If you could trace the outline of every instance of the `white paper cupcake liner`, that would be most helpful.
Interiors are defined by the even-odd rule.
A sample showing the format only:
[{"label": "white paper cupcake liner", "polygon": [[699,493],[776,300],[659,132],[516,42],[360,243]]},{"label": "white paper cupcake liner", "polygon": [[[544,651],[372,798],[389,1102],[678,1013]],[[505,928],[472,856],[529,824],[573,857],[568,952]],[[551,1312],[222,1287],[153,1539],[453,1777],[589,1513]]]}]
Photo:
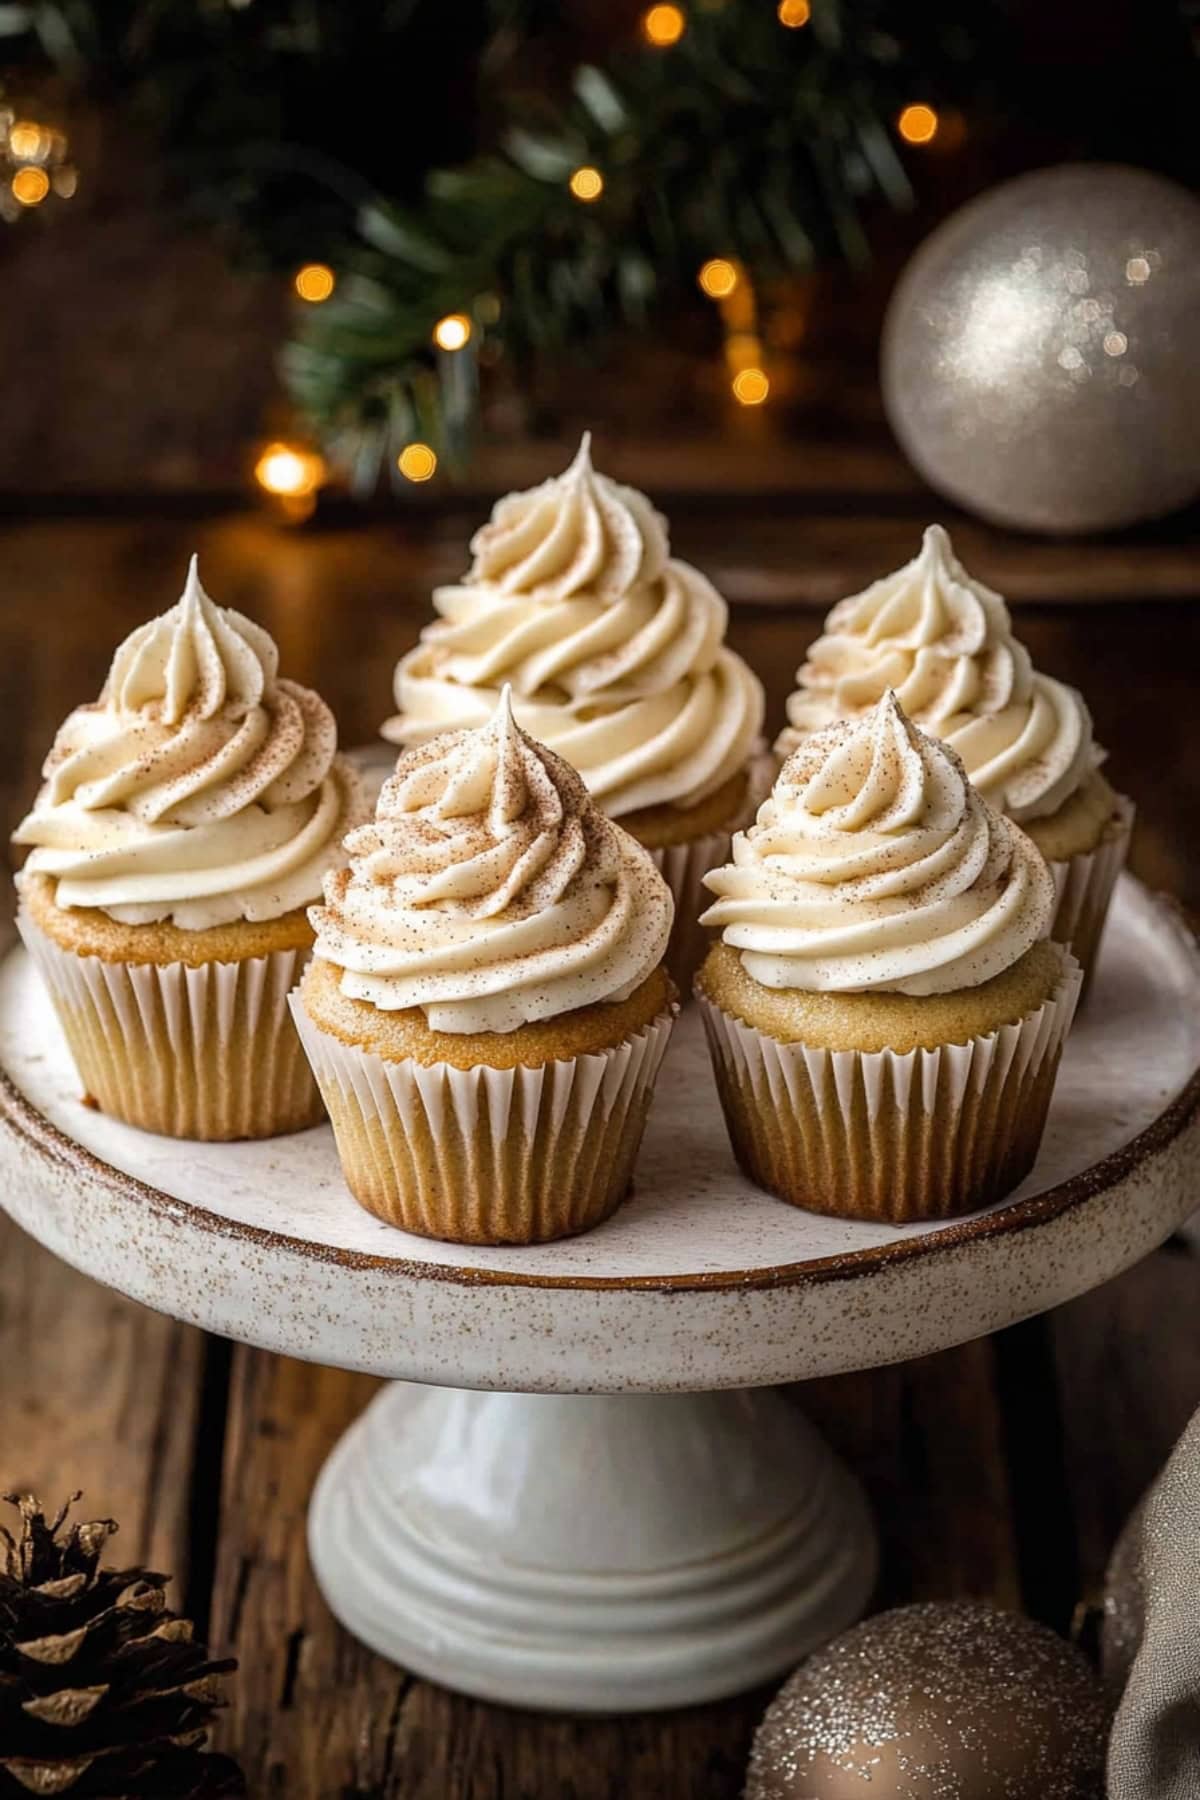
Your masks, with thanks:
[{"label": "white paper cupcake liner", "polygon": [[698,994],[734,1153],[748,1174],[761,1186],[805,1210],[899,1224],[954,1216],[990,1204],[1017,1185],[1036,1159],[1062,1046],[1079,999],[1081,972],[1074,958],[1052,996],[1022,1020],[960,1043],[902,1053],[838,1051],[777,1042]]},{"label": "white paper cupcake liner", "polygon": [[1085,994],[1097,963],[1102,933],[1116,880],[1125,862],[1135,817],[1134,803],[1126,797],[1118,796],[1116,822],[1095,850],[1064,861],[1049,861],[1049,866],[1056,888],[1056,907],[1049,935],[1069,947],[1083,968]]},{"label": "white paper cupcake liner", "polygon": [[616,1209],[629,1189],[652,1092],[673,1023],[673,1010],[614,1048],[534,1067],[457,1069],[449,1065],[389,1060],[346,1043],[319,1028],[295,993],[290,1000],[295,1024],[329,1112],[348,1186],[365,1208],[393,1225],[429,1237],[464,1243],[534,1243],[575,1234],[599,1223]]},{"label": "white paper cupcake liner", "polygon": [[758,746],[751,757],[746,795],[739,816],[727,827],[682,844],[650,849],[652,857],[671,890],[675,908],[671,939],[664,959],[684,1003],[690,998],[693,979],[707,952],[709,933],[698,921],[711,899],[703,885],[704,874],[728,861],[733,834],[752,823],[773,782],[776,771],[775,759],[763,743]]},{"label": "white paper cupcake liner", "polygon": [[274,1136],[318,1123],[323,1115],[319,1094],[290,1018],[287,998],[302,972],[308,953],[294,948],[236,962],[198,966],[119,963],[62,949],[23,912],[17,920],[20,933],[50,992],[88,1099],[110,1114],[145,1129],[181,1138],[220,1140]]}]

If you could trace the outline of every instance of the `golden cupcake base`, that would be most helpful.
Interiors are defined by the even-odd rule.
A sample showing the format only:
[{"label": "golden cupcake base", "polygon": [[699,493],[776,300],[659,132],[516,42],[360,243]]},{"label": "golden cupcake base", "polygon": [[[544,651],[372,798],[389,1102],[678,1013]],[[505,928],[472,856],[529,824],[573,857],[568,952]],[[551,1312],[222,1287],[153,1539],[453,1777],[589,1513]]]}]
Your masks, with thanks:
[{"label": "golden cupcake base", "polygon": [[341,994],[333,966],[315,958],[292,1005],[296,1026],[324,1099],[347,1184],[360,1205],[388,1223],[423,1236],[465,1244],[536,1244],[585,1232],[611,1215],[626,1197],[674,1013],[673,990],[663,971],[657,971],[624,1003],[591,1007],[507,1034],[460,1035],[432,1032],[415,1009],[389,1015]]},{"label": "golden cupcake base", "polygon": [[[839,1009],[812,1009],[826,1023],[825,1042],[782,1038],[728,1009],[729,994],[742,992],[726,964],[738,958],[723,944],[709,956],[697,985],[717,1086],[736,1159],[749,1177],[770,1192],[806,1211],[895,1225],[952,1218],[987,1206],[1015,1188],[1032,1167],[1038,1153],[1063,1044],[1078,1000],[1081,975],[1075,960],[1057,944],[1035,945],[1009,974],[961,996],[932,996],[928,1002],[899,995],[777,996],[740,974],[765,1000],[867,1002],[860,1018],[850,1005],[840,1046],[831,1028]],[[955,1000],[974,1011],[989,1003],[997,1010],[993,1023],[944,1042],[935,1041]],[[879,1016],[896,1011],[899,1049],[876,1047]],[[1013,1003],[1024,990],[1026,1005],[1014,1014]]]},{"label": "golden cupcake base", "polygon": [[236,924],[188,933],[168,924],[136,927],[119,924],[93,909],[61,910],[53,903],[54,882],[37,876],[23,880],[19,930],[50,991],[88,1103],[132,1126],[178,1138],[213,1141],[270,1137],[310,1127],[323,1119],[321,1099],[289,1015],[287,999],[308,958],[313,934],[301,910],[263,924]]}]

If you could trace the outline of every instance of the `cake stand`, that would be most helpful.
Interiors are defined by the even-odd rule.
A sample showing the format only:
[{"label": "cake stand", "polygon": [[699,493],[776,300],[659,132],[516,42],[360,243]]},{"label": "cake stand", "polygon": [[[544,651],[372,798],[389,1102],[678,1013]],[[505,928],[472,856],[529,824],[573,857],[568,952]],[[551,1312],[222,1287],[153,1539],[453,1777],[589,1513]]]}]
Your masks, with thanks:
[{"label": "cake stand", "polygon": [[1010,1324],[1089,1289],[1146,1255],[1193,1210],[1200,1135],[1200,972],[1194,943],[1170,905],[1122,878],[1096,987],[1068,1044],[1038,1167],[1007,1203],[949,1227],[895,1229],[809,1217],[759,1192],[733,1167],[696,1016],[683,1015],[665,1065],[631,1201],[604,1227],[571,1242],[524,1250],[453,1247],[396,1233],[357,1207],[344,1188],[328,1128],[252,1145],[181,1144],[128,1129],[85,1106],[47,1001],[22,950],[0,964],[0,1156],[6,1209],[64,1260],[146,1304],[255,1346],[393,1378],[335,1448],[318,1481],[310,1512],[310,1555],[329,1605],[353,1633],[408,1668],[485,1698],[544,1708],[629,1710],[708,1700],[769,1678],[853,1618],[868,1601],[876,1570],[873,1531],[859,1488],[776,1385],[918,1356]]}]

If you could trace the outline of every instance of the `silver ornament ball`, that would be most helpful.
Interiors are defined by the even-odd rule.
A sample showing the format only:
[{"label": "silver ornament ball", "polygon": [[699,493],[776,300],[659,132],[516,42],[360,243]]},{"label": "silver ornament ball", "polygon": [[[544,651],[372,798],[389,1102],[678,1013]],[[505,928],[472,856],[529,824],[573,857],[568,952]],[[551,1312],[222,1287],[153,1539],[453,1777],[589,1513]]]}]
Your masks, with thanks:
[{"label": "silver ornament ball", "polygon": [[936,490],[986,519],[1047,534],[1109,529],[1166,514],[1200,494],[1200,361],[1193,344],[1200,311],[1200,203],[1181,187],[1157,175],[1127,166],[1063,165],[1008,181],[952,215],[917,251],[896,288],[885,323],[882,354],[883,398],[893,430],[913,465]]}]

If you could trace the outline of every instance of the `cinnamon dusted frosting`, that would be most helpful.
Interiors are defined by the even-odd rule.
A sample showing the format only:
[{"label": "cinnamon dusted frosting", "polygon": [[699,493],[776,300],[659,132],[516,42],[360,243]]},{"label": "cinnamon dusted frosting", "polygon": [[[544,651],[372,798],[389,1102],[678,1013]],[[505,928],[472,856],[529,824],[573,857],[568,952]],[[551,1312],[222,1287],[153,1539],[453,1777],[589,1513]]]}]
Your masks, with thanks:
[{"label": "cinnamon dusted frosting", "polygon": [[54,878],[59,907],[96,907],[123,924],[170,920],[185,930],[277,918],[317,898],[325,872],[338,860],[341,837],[365,812],[358,776],[336,753],[336,725],[318,694],[277,676],[278,649],[264,630],[235,611],[217,606],[203,590],[193,557],[183,595],[172,609],[133,632],[117,650],[99,701],[75,709],[63,724],[43,769],[44,785],[14,840],[33,847],[25,867]]},{"label": "cinnamon dusted frosting", "polygon": [[501,685],[510,683],[519,724],[570,762],[607,815],[617,817],[665,804],[691,808],[744,768],[762,729],[763,688],[744,662],[724,645],[727,605],[700,571],[670,556],[666,523],[643,495],[594,471],[586,434],[575,460],[562,476],[501,500],[472,542],[473,562],[463,582],[434,592],[438,619],[397,667],[395,692],[400,713],[383,727],[385,737],[414,745],[443,730],[480,726],[493,715]]},{"label": "cinnamon dusted frosting", "polygon": [[312,908],[317,955],[341,969],[341,991],[384,1010],[420,1007],[431,1030],[446,1032],[504,1032],[592,1004],[627,999],[662,961],[672,922],[672,898],[648,853],[596,809],[575,770],[516,726],[505,689],[490,721],[481,729],[444,734],[405,753],[382,791],[374,820],[348,837],[349,867],[333,871],[325,881],[325,905]]},{"label": "cinnamon dusted frosting", "polygon": [[921,551],[911,563],[835,606],[796,677],[800,685],[788,701],[788,724],[776,748],[785,755],[807,734],[839,718],[855,717],[874,705],[888,688],[894,689],[906,713],[924,730],[951,744],[973,782],[989,801],[1020,821],[1052,814],[1075,793],[1103,758],[1093,739],[1089,712],[1078,691],[1033,670],[1027,650],[1014,636],[1011,618],[1002,597],[968,575],[955,557],[947,532],[936,524],[925,531]]},{"label": "cinnamon dusted frosting", "polygon": [[1025,834],[981,799],[953,750],[915,728],[890,690],[864,718],[834,724],[806,739],[788,758],[754,826],[733,838],[733,863],[709,873],[705,882],[717,897],[701,922],[721,928],[725,942],[739,950],[746,972],[766,987],[838,992],[887,991],[915,995],[946,993],[980,984],[1014,964],[1048,929],[1054,905],[1054,884],[1040,854]]}]

